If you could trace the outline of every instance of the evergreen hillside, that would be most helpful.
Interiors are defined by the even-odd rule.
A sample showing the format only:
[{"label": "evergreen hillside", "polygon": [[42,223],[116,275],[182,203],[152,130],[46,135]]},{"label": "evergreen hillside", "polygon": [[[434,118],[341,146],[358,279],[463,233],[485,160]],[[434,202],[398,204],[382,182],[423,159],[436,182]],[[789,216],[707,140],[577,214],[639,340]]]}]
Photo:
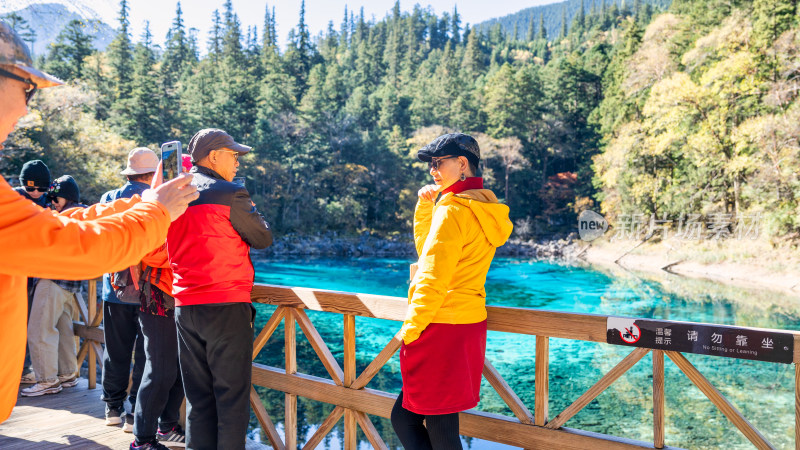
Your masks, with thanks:
[{"label": "evergreen hillside", "polygon": [[544,28],[545,35],[552,40],[566,35],[579,11],[583,10],[584,14],[593,15],[600,13],[607,16],[615,17],[621,14],[631,13],[638,16],[645,22],[655,13],[667,10],[672,0],[568,0],[560,2],[527,8],[499,18],[494,18],[475,24],[475,27],[487,33],[494,27],[499,24],[504,34],[508,35],[512,39],[530,39],[530,36],[537,36]]},{"label": "evergreen hillside", "polygon": [[800,111],[797,61],[800,50],[800,34],[794,0],[676,0],[667,12],[652,16],[612,6],[576,15],[565,37],[554,41],[539,35],[514,39],[497,28],[464,28],[456,11],[438,16],[420,7],[401,12],[398,3],[386,18],[367,21],[360,12],[345,10],[340,23],[315,38],[310,35],[302,11],[284,52],[278,49],[274,13],[267,7],[263,28],[243,30],[230,0],[211,17],[213,36],[204,43],[188,32],[178,5],[170,32],[158,47],[147,31],[136,46],[128,33],[127,2],[122,0],[118,34],[105,52],[92,51],[79,23],[66,28],[43,60],[44,68],[70,81],[67,87],[44,90],[8,142],[0,172],[14,175],[26,159],[43,158],[57,176],[67,172],[76,177],[89,202],[120,182],[118,174],[129,148],[180,139],[185,143],[199,128],[220,127],[256,150],[242,159],[241,172],[257,205],[280,232],[409,232],[418,188],[432,181],[425,165],[415,160],[416,150],[444,131],[458,130],[474,134],[482,146],[484,183],[510,206],[517,236],[550,235],[574,231],[577,214],[586,209],[602,210],[613,222],[632,214],[670,219],[689,217],[702,225],[758,215],[772,239],[798,237]]}]

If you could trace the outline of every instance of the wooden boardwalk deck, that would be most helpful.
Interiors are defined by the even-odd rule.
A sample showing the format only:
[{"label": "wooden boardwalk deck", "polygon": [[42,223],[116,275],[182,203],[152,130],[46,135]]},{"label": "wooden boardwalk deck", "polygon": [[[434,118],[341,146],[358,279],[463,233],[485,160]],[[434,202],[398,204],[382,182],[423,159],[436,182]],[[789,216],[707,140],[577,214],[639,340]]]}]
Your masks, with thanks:
[{"label": "wooden boardwalk deck", "polygon": [[[89,390],[87,379],[81,378],[79,384],[72,388],[68,388],[57,394],[38,397],[19,397],[16,405],[9,419],[0,425],[0,450],[39,450],[62,449],[68,446],[83,450],[103,449],[122,450],[128,449],[133,439],[133,434],[123,432],[121,426],[105,426],[104,421],[104,404],[100,399],[101,389]],[[269,448],[248,440],[247,450]]]}]

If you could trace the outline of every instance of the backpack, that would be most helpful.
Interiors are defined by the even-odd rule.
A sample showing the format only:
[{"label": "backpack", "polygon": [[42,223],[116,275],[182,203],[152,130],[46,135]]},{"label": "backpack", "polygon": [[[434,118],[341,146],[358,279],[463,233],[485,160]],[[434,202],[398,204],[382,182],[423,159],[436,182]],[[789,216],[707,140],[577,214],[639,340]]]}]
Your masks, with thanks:
[{"label": "backpack", "polygon": [[146,265],[144,272],[138,264],[110,274],[110,281],[117,299],[124,303],[141,305],[141,299],[145,283],[149,284],[149,275],[152,268]]}]

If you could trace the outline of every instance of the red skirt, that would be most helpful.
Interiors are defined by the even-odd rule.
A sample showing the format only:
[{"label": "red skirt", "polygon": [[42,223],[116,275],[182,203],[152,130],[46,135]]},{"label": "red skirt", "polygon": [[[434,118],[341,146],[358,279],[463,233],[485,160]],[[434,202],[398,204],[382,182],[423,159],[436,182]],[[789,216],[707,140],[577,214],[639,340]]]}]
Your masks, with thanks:
[{"label": "red skirt", "polygon": [[486,348],[487,324],[485,320],[475,324],[454,324],[432,323],[422,333],[418,339],[408,345],[402,344],[400,351],[400,362],[403,385],[403,407],[412,412],[424,415],[437,415],[458,412],[473,408],[477,405],[480,399],[479,393]]}]

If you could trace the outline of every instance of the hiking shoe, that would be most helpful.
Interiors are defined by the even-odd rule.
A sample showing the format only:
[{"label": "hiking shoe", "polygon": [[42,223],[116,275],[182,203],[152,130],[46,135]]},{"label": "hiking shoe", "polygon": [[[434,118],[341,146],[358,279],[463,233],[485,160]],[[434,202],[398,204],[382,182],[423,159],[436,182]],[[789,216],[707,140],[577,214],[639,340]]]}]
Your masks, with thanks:
[{"label": "hiking shoe", "polygon": [[171,429],[167,431],[162,431],[159,427],[156,437],[158,441],[166,444],[172,447],[185,447],[185,433],[183,429],[178,425],[176,425]]},{"label": "hiking shoe", "polygon": [[133,433],[134,421],[134,415],[132,414],[126,414],[124,418],[123,431],[127,433]]},{"label": "hiking shoe", "polygon": [[32,371],[22,375],[21,379],[20,384],[36,384],[36,380],[34,372],[33,373]]},{"label": "hiking shoe", "polygon": [[121,415],[122,416],[124,412],[123,406],[115,407],[111,407],[106,403],[105,412],[105,424],[108,426],[114,426],[122,423]]},{"label": "hiking shoe", "polygon": [[61,391],[62,389],[60,382],[58,380],[49,383],[41,382],[35,384],[31,387],[23,389],[20,393],[21,396],[31,397],[40,396],[47,394],[55,394]]},{"label": "hiking shoe", "polygon": [[65,375],[58,375],[58,378],[61,383],[61,388],[68,388],[76,386],[78,383],[78,377],[76,373]]},{"label": "hiking shoe", "polygon": [[131,450],[169,450],[167,447],[161,444],[156,440],[138,445],[136,445],[135,439],[131,444],[129,448]]}]

